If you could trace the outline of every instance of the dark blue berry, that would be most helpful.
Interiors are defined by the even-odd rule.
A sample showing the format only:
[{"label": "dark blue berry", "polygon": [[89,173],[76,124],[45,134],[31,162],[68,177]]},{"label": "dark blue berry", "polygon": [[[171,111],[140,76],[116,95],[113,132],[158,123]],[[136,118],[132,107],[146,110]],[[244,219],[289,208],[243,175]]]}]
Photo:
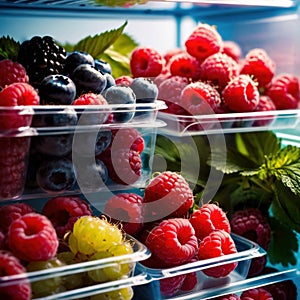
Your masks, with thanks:
[{"label": "dark blue berry", "polygon": [[106,79],[107,83],[106,87],[104,88],[107,89],[112,86],[115,86],[116,84],[114,77],[110,74],[109,73],[105,73],[104,75]]},{"label": "dark blue berry", "polygon": [[77,67],[82,64],[89,64],[93,66],[95,66],[95,62],[93,57],[89,54],[85,52],[81,51],[76,51],[69,53],[66,57],[64,69],[64,74],[68,75],[72,74],[72,73],[76,68]]},{"label": "dark blue berry", "polygon": [[75,69],[71,75],[71,78],[74,82],[76,86],[78,96],[79,95],[85,93],[92,92],[98,94],[100,94],[105,88],[107,83],[106,80],[105,76],[93,66],[89,64],[81,64]]},{"label": "dark blue berry", "polygon": [[107,73],[112,74],[112,70],[111,65],[107,62],[103,60],[99,59],[95,59],[95,65],[96,69],[102,72],[103,73]]},{"label": "dark blue berry", "polygon": [[48,113],[43,113],[43,111],[38,111],[37,109],[37,113],[33,116],[32,125],[34,127],[52,127],[71,126],[75,126],[77,123],[78,119],[77,114],[74,108],[70,107],[68,107],[63,110],[59,110],[59,111],[56,110],[52,112],[51,113],[50,109]]},{"label": "dark blue berry", "polygon": [[74,134],[68,134],[58,135],[55,134],[51,135],[43,135],[37,136],[32,138],[32,142],[31,149],[35,152],[59,157],[68,155],[72,151],[73,135]]},{"label": "dark blue berry", "polygon": [[150,79],[142,77],[138,77],[133,79],[130,85],[131,89],[132,89],[136,96],[136,102],[139,103],[152,103],[157,99],[158,95],[158,88],[156,84]]},{"label": "dark blue berry", "polygon": [[40,104],[45,105],[71,105],[74,100],[76,96],[76,87],[73,81],[69,77],[59,74],[54,75],[50,75],[44,78],[41,83],[39,88]]},{"label": "dark blue berry", "polygon": [[73,165],[71,160],[63,158],[59,159],[51,159],[43,161],[40,165],[37,171],[36,178],[37,183],[40,188],[45,191],[50,193],[53,192],[62,192],[66,191],[71,190],[76,181],[76,179]]},{"label": "dark blue berry", "polygon": [[[134,105],[133,106],[129,105],[129,107],[121,107],[122,105],[126,104],[135,104],[136,102],[136,98],[134,93],[130,87],[125,86],[121,86],[115,85],[116,86],[112,86],[104,91],[103,94],[104,98],[107,100],[108,104],[110,104],[115,105],[113,115],[113,122],[117,123],[121,123],[128,122],[133,118],[135,112],[135,108]],[[119,111],[122,110],[122,112],[117,112],[115,111]],[[118,104],[119,106],[120,104],[120,108],[118,108]]]}]

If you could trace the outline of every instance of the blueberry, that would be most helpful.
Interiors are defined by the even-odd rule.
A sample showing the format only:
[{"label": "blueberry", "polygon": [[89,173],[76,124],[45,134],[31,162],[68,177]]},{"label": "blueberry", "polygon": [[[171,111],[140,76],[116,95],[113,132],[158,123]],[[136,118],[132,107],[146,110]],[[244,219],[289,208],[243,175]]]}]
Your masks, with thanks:
[{"label": "blueberry", "polygon": [[138,77],[133,79],[130,86],[136,96],[136,102],[139,103],[152,103],[157,99],[158,95],[158,88],[156,84],[150,79],[142,77]]},{"label": "blueberry", "polygon": [[32,138],[32,146],[31,144],[32,151],[53,156],[59,156],[57,157],[69,155],[72,150],[73,136],[73,134],[68,134],[58,135],[52,134],[54,135],[43,135],[37,136]]},{"label": "blueberry", "polygon": [[39,88],[40,104],[45,105],[71,105],[74,100],[76,96],[76,87],[73,81],[68,77],[64,75],[58,74],[50,75],[44,78],[41,83]]},{"label": "blueberry", "polygon": [[112,132],[108,130],[104,131],[94,132],[82,132],[76,133],[76,144],[74,144],[73,150],[81,156],[85,156],[86,157],[91,155],[95,156],[99,155],[107,149],[111,142],[112,138]]},{"label": "blueberry", "polygon": [[99,59],[95,59],[95,65],[96,69],[102,72],[103,73],[107,73],[112,74],[112,70],[111,65],[107,62],[103,60]]},{"label": "blueberry", "polygon": [[[121,86],[115,85],[117,86],[112,86],[104,91],[103,93],[103,97],[107,100],[108,104],[116,105],[120,104],[120,106],[124,105],[125,104],[135,104],[136,102],[136,97],[133,91],[130,87],[125,86]],[[128,122],[133,118],[135,111],[135,107],[133,106],[129,106],[131,107],[125,107],[115,108],[113,114],[113,122],[117,123],[121,123]],[[115,111],[120,111],[118,110],[122,110],[122,112],[117,112]]]},{"label": "blueberry", "polygon": [[58,158],[54,159],[44,160],[40,165],[37,171],[36,178],[37,183],[39,187],[43,190],[47,192],[63,192],[71,189],[75,183],[76,179],[73,165],[71,160],[63,158],[59,159]]},{"label": "blueberry", "polygon": [[77,123],[78,119],[76,111],[72,107],[68,107],[63,110],[56,111],[47,113],[47,114],[37,112],[33,117],[32,124],[33,127],[52,127],[71,126],[75,126]]},{"label": "blueberry", "polygon": [[87,161],[83,159],[78,162],[77,161],[75,166],[77,182],[82,192],[95,192],[100,190],[108,180],[108,171],[105,165],[101,160],[97,159],[93,163],[88,160],[89,161]]},{"label": "blueberry", "polygon": [[110,74],[109,73],[105,73],[104,75],[106,79],[107,83],[106,87],[104,88],[107,89],[112,86],[115,86],[116,84],[114,77]]},{"label": "blueberry", "polygon": [[93,66],[89,64],[81,64],[75,69],[71,75],[71,78],[74,82],[76,86],[78,96],[79,95],[85,93],[92,92],[98,94],[100,94],[105,88],[107,83],[106,80],[105,76]]},{"label": "blueberry", "polygon": [[93,66],[95,66],[95,62],[93,57],[89,54],[85,52],[81,51],[76,51],[69,53],[66,57],[64,69],[64,74],[68,75],[72,74],[72,73],[76,68],[77,67],[82,64],[89,64]]}]

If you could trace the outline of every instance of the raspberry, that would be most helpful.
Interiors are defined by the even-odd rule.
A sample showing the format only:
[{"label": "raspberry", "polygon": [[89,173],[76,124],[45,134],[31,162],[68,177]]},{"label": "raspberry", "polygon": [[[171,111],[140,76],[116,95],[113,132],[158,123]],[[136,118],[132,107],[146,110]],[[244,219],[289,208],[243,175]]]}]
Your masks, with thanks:
[{"label": "raspberry", "polygon": [[165,64],[168,65],[168,63],[172,57],[178,54],[184,53],[187,52],[183,49],[179,48],[174,48],[167,50],[167,51],[163,56],[163,57],[165,60]]},{"label": "raspberry", "polygon": [[[236,247],[229,233],[223,230],[215,230],[201,240],[199,244],[198,259],[200,260],[212,258],[219,257],[230,254],[238,253]],[[233,262],[231,263],[227,263],[223,265],[218,266],[209,268],[203,270],[203,273],[211,277],[217,278],[226,276],[230,274],[237,266],[237,262]]]},{"label": "raspberry", "polygon": [[238,211],[233,214],[230,220],[231,228],[232,232],[233,232],[250,240],[259,244],[262,248],[267,249],[271,239],[271,230],[269,225],[266,219],[260,210],[253,208],[249,208],[247,209]]},{"label": "raspberry", "polygon": [[227,85],[222,92],[223,101],[229,108],[231,110],[235,112],[249,112],[253,111],[257,108],[259,101],[259,92],[255,82],[251,79],[249,75],[241,74],[236,77],[231,81]]},{"label": "raspberry", "polygon": [[213,300],[240,300],[240,297],[238,295],[234,294],[230,294],[226,295],[220,296],[216,298],[213,298]]},{"label": "raspberry", "polygon": [[9,228],[8,235],[8,241],[9,247],[14,254],[20,259],[27,261],[36,261],[47,260],[53,258],[56,254],[58,247],[59,242],[54,228],[50,221],[47,217],[37,213],[30,213],[24,215],[17,219],[12,222]]},{"label": "raspberry", "polygon": [[112,140],[111,145],[113,145],[114,149],[121,149],[137,151],[138,153],[142,153],[143,149],[144,151],[145,144],[144,140],[142,136],[138,130],[134,128],[122,128],[120,129],[112,130]]},{"label": "raspberry", "polygon": [[197,276],[197,272],[194,272],[186,274],[183,284],[181,286],[180,290],[185,292],[193,290],[196,286],[198,281]]},{"label": "raspberry", "polygon": [[[269,97],[265,95],[260,95],[259,100],[258,106],[256,107],[256,111],[272,111],[276,110],[275,104],[273,102],[270,97]],[[264,116],[256,119],[254,123],[254,126],[263,126],[267,125],[273,121],[275,116],[273,115],[267,115],[269,116]]]},{"label": "raspberry", "polygon": [[29,77],[29,81],[33,86],[38,86],[40,83],[46,76],[54,74],[62,74],[64,67],[66,57],[66,53],[65,49],[60,46],[54,41],[52,37],[48,36],[34,36],[29,40],[25,40],[20,46],[18,54],[18,62],[22,64],[26,70]]},{"label": "raspberry", "polygon": [[180,289],[186,277],[186,276],[184,273],[183,275],[179,275],[168,278],[164,278],[159,281],[160,285],[160,291],[163,296],[174,296]]},{"label": "raspberry", "polygon": [[127,75],[122,75],[124,76],[121,76],[115,79],[116,86],[117,85],[121,85],[130,86],[133,79],[133,78]]},{"label": "raspberry", "polygon": [[189,210],[194,204],[193,192],[184,178],[179,174],[175,172],[169,171],[165,171],[156,176],[152,180],[145,189],[144,194],[144,217],[146,222],[157,220],[167,217],[181,217],[186,216]]},{"label": "raspberry", "polygon": [[0,93],[0,105],[3,106],[7,106],[28,105],[38,105],[40,100],[37,92],[30,84],[26,83],[14,83],[5,87]]},{"label": "raspberry", "polygon": [[79,197],[77,196],[59,196],[50,199],[47,201],[42,210],[42,214],[46,216],[51,222],[56,231],[58,237],[63,238],[66,233],[72,229],[74,224],[78,218],[84,215],[92,215],[92,211],[88,203]]},{"label": "raspberry", "polygon": [[267,94],[271,99],[275,103],[276,109],[280,110],[287,109],[294,109],[298,108],[300,99],[300,87],[299,80],[296,76],[289,74],[281,74],[274,78],[268,87]]},{"label": "raspberry", "polygon": [[80,95],[77,99],[75,99],[72,104],[73,105],[106,105],[108,104],[106,100],[100,94],[96,94],[91,92]]},{"label": "raspberry", "polygon": [[165,63],[162,55],[156,50],[152,48],[146,47],[137,47],[132,53],[130,59],[130,66],[131,72],[134,78],[137,77],[154,77],[158,76],[161,72]]},{"label": "raspberry", "polygon": [[252,259],[251,262],[247,277],[249,278],[254,277],[261,274],[266,265],[266,256],[261,256],[263,257],[257,257]]},{"label": "raspberry", "polygon": [[201,67],[201,73],[200,77],[202,81],[206,81],[217,88],[221,92],[230,81],[238,75],[239,71],[239,66],[237,62],[229,56],[224,53],[218,52],[208,57],[202,62]]},{"label": "raspberry", "polygon": [[214,113],[218,108],[221,104],[221,98],[219,93],[214,87],[207,83],[201,81],[197,81],[189,84],[182,90],[181,96],[178,104],[184,108],[189,114],[193,115],[210,114]]},{"label": "raspberry", "polygon": [[110,147],[102,153],[96,157],[103,161],[107,168],[109,178],[114,182],[118,184],[126,185],[130,185],[138,181],[141,176],[142,168],[142,162],[141,157],[139,152],[133,150],[127,149],[114,149],[112,152],[112,147]]},{"label": "raspberry", "polygon": [[135,236],[142,228],[143,224],[142,211],[143,198],[139,195],[134,193],[121,193],[111,197],[107,202],[104,209],[104,214],[108,215],[113,223],[122,223],[122,228],[127,234]]},{"label": "raspberry", "polygon": [[200,75],[200,63],[196,58],[185,52],[184,52],[173,56],[170,60],[168,64],[169,69],[172,76],[178,76],[185,77],[194,81],[198,80]]},{"label": "raspberry", "polygon": [[189,220],[181,218],[174,218],[172,219],[166,219],[162,221],[159,225],[153,228],[146,239],[145,244],[148,247],[152,254],[160,259],[170,266],[177,266],[185,263],[190,261],[194,257],[198,250],[198,242],[193,228],[189,221]]},{"label": "raspberry", "polygon": [[7,234],[8,232],[9,227],[12,222],[22,216],[28,213],[35,212],[34,208],[29,205],[25,203],[15,203],[13,204],[8,204],[1,207],[0,208],[0,221],[1,219],[0,227],[0,231],[3,233]]},{"label": "raspberry", "polygon": [[158,98],[165,101],[168,107],[164,112],[171,113],[179,115],[183,114],[187,114],[183,107],[182,107],[177,103],[179,102],[182,90],[189,84],[189,80],[185,77],[177,76],[170,76],[172,77],[166,79],[162,81],[160,85],[158,86],[159,90]]},{"label": "raspberry", "polygon": [[260,287],[261,288],[255,288],[245,291],[243,291],[240,297],[241,300],[273,300],[273,298],[271,294],[265,289]]},{"label": "raspberry", "polygon": [[18,82],[28,83],[29,79],[26,72],[25,68],[20,64],[17,62],[12,62],[14,61],[7,59],[3,59],[5,60],[0,61],[0,87],[3,88],[7,85]]},{"label": "raspberry", "polygon": [[227,41],[223,41],[223,52],[232,58],[237,62],[239,62],[242,56],[242,51],[238,43],[237,43],[233,41],[229,40]]},{"label": "raspberry", "polygon": [[222,39],[220,35],[214,27],[207,24],[199,24],[190,35],[185,42],[185,46],[188,53],[197,58],[201,62],[209,56],[222,50]]},{"label": "raspberry", "polygon": [[[31,286],[29,281],[25,278],[19,283],[13,284],[9,284],[5,285],[5,281],[1,279],[0,296],[1,299],[20,300],[31,300]],[[0,250],[0,271],[1,277],[17,275],[26,273],[26,269],[21,263],[18,258],[8,251]]]},{"label": "raspberry", "polygon": [[198,239],[202,240],[206,236],[210,234],[213,231],[217,229],[224,230],[229,233],[231,232],[230,224],[228,219],[225,213],[218,205],[211,203],[207,203],[200,208],[194,211],[190,217],[190,221],[195,230],[195,233]]},{"label": "raspberry", "polygon": [[241,66],[240,74],[247,74],[254,77],[252,78],[258,82],[258,87],[261,88],[266,87],[271,81],[274,75],[275,71],[275,64],[264,49],[256,48],[249,51],[246,55]]},{"label": "raspberry", "polygon": [[280,300],[298,299],[297,298],[297,288],[293,281],[291,280],[284,280],[286,281],[278,282],[268,285],[264,286],[265,291],[266,290],[272,295],[273,299]]}]

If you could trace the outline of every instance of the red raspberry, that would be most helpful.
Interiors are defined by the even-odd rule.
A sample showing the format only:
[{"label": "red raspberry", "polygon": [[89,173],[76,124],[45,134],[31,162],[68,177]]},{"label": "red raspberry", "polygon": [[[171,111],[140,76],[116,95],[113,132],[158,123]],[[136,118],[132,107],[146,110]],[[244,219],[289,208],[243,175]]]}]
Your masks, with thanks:
[{"label": "red raspberry", "polygon": [[271,81],[274,75],[275,71],[275,64],[264,49],[256,48],[249,51],[246,55],[241,66],[240,74],[247,74],[253,77],[258,83],[258,88],[266,87]]},{"label": "red raspberry", "polygon": [[159,281],[160,285],[160,290],[161,294],[165,297],[167,296],[168,297],[174,296],[180,289],[186,277],[185,273],[181,275],[179,275],[167,278],[164,278]]},{"label": "red raspberry", "polygon": [[0,140],[0,166],[1,164],[0,173],[0,199],[9,199],[19,197],[23,193],[25,181],[26,180],[27,162],[30,144],[30,137],[19,137],[21,138],[14,137],[8,138],[2,137]]},{"label": "red raspberry", "polygon": [[125,185],[129,185],[133,184],[139,180],[141,176],[142,172],[142,162],[141,157],[139,152],[133,150],[127,149],[112,149],[115,147],[110,147],[107,149],[97,157],[106,165],[109,177],[114,183]]},{"label": "red raspberry", "polygon": [[263,287],[266,290],[272,295],[273,299],[280,300],[284,300],[297,299],[297,288],[293,281],[291,280],[285,280],[285,281],[273,283],[274,284],[267,285]]},{"label": "red raspberry", "polygon": [[8,251],[0,250],[0,278],[1,278],[0,297],[1,299],[20,300],[31,300],[31,287],[30,282],[26,278],[22,279],[19,283],[13,284],[9,284],[5,285],[5,278],[2,282],[2,277],[8,276],[12,276],[26,273],[26,269],[21,263],[18,258]]},{"label": "red raspberry", "polygon": [[193,192],[184,178],[179,174],[175,172],[169,171],[165,171],[154,177],[145,189],[144,194],[144,214],[145,222],[148,222],[161,219],[168,217],[181,217],[186,216],[189,211],[189,209],[193,206],[194,202]]},{"label": "red raspberry", "polygon": [[201,67],[201,73],[200,77],[202,81],[206,81],[217,88],[220,93],[229,82],[239,74],[239,66],[237,62],[229,56],[224,53],[219,52],[208,57],[202,62]]},{"label": "red raspberry", "polygon": [[200,63],[196,58],[185,52],[184,52],[173,56],[170,60],[168,65],[170,72],[173,76],[178,76],[185,77],[194,81],[198,80],[200,75]]},{"label": "red raspberry", "polygon": [[[272,111],[276,110],[275,104],[273,102],[270,97],[269,97],[265,95],[260,95],[259,100],[258,107],[257,105],[256,111]],[[271,114],[267,116],[265,116],[257,117],[257,118],[254,123],[254,126],[265,126],[272,122],[274,120],[275,116]]]},{"label": "red raspberry", "polygon": [[213,300],[240,300],[240,297],[238,295],[234,294],[227,294],[229,295],[218,296],[220,297],[213,298]]},{"label": "red raspberry", "polygon": [[116,86],[117,85],[119,85],[130,86],[133,80],[133,78],[127,75],[122,75],[124,76],[121,76],[115,79]]},{"label": "red raspberry", "polygon": [[108,104],[105,98],[98,94],[96,94],[91,92],[80,95],[77,99],[75,99],[72,104],[73,105],[106,105]]},{"label": "red raspberry", "polygon": [[9,84],[20,82],[27,83],[29,82],[29,78],[24,67],[20,64],[17,62],[12,62],[14,61],[7,59],[5,59],[0,61],[0,88],[4,88],[7,85],[11,85]]},{"label": "red raspberry", "polygon": [[251,79],[249,75],[241,74],[236,77],[230,82],[228,84],[224,89],[222,93],[224,103],[228,106],[229,109],[235,112],[249,112],[253,111],[257,108],[259,101],[259,92],[255,82]]},{"label": "red raspberry", "polygon": [[214,27],[207,24],[199,24],[190,35],[185,42],[186,49],[189,54],[197,58],[201,62],[209,56],[222,50],[222,43],[223,45],[222,39],[220,35]]},{"label": "red raspberry", "polygon": [[261,273],[264,269],[266,265],[266,256],[261,256],[263,257],[257,257],[252,259],[251,262],[249,270],[247,276],[249,278],[254,277],[261,274]]},{"label": "red raspberry", "polygon": [[138,153],[142,153],[144,149],[145,145],[144,139],[138,130],[134,128],[122,128],[120,129],[112,130],[112,139],[111,146],[113,145],[114,149],[123,149],[137,151]]},{"label": "red raspberry", "polygon": [[40,100],[37,92],[30,84],[26,83],[14,83],[5,87],[0,93],[0,106],[7,106],[28,105],[38,105]]},{"label": "red raspberry", "polygon": [[198,242],[193,228],[189,221],[189,220],[181,218],[175,218],[171,219],[166,219],[162,221],[159,225],[153,228],[146,239],[145,244],[149,249],[153,255],[157,257],[168,265],[171,266],[176,266],[184,264],[190,261],[194,257],[198,250]]},{"label": "red raspberry", "polygon": [[134,78],[139,77],[154,77],[158,76],[161,72],[165,63],[162,55],[156,50],[152,48],[146,47],[137,47],[132,53],[130,59],[130,66],[131,72]]},{"label": "red raspberry", "polygon": [[[199,244],[198,259],[200,260],[212,258],[219,257],[226,255],[238,253],[234,242],[229,233],[223,230],[215,230],[201,240]],[[223,265],[218,266],[209,268],[203,270],[203,273],[211,277],[217,278],[226,276],[230,274],[237,266],[237,262],[233,262],[231,263],[227,263]]]},{"label": "red raspberry", "polygon": [[66,233],[72,229],[74,224],[79,217],[86,215],[92,215],[92,211],[89,204],[84,200],[77,196],[59,196],[50,199],[47,201],[42,210],[42,214],[46,216],[51,222],[56,231],[58,237],[63,238]]},{"label": "red raspberry", "polygon": [[237,62],[239,62],[242,56],[242,51],[238,43],[237,43],[233,41],[227,40],[229,41],[223,41],[223,52],[232,58]]},{"label": "red raspberry", "polygon": [[260,287],[261,288],[255,288],[245,291],[243,291],[240,297],[241,300],[273,300],[273,298],[271,294],[265,289]]},{"label": "red raspberry", "polygon": [[247,209],[238,211],[233,214],[230,220],[231,228],[232,232],[233,232],[250,240],[259,244],[262,248],[267,249],[271,239],[271,231],[270,226],[266,219],[260,210],[253,208],[249,208]]},{"label": "red raspberry", "polygon": [[47,260],[53,258],[56,254],[59,244],[55,229],[50,221],[47,217],[37,213],[30,213],[24,215],[17,219],[12,222],[9,228],[8,237],[8,242],[10,250],[16,255],[19,259],[27,261],[38,261]]},{"label": "red raspberry", "polygon": [[209,114],[213,114],[218,109],[221,104],[221,98],[219,93],[214,87],[207,83],[200,81],[196,81],[198,82],[193,82],[187,85],[182,91],[178,104],[186,110],[189,114],[194,115]]},{"label": "red raspberry", "polygon": [[299,80],[297,77],[290,74],[282,74],[275,77],[270,84],[267,91],[267,95],[271,98],[275,105],[277,110],[290,109],[294,109],[298,108],[300,99],[300,87]]},{"label": "red raspberry", "polygon": [[185,279],[182,285],[181,286],[180,290],[185,292],[193,290],[196,286],[198,282],[197,276],[197,272],[194,272],[186,274]]},{"label": "red raspberry", "polygon": [[175,114],[177,115],[186,114],[186,113],[185,109],[178,104],[179,102],[182,90],[189,84],[189,80],[187,78],[179,76],[171,76],[171,77],[161,82],[161,83],[158,87],[159,91],[158,98],[165,101],[168,107],[164,112]]},{"label": "red raspberry", "polygon": [[12,222],[22,216],[28,213],[35,212],[35,209],[29,205],[25,203],[16,203],[12,204],[7,204],[1,207],[0,208],[0,221],[1,219],[0,227],[0,231],[4,233],[5,234],[9,233],[8,232],[9,227]]},{"label": "red raspberry", "polygon": [[121,222],[123,230],[128,234],[134,236],[138,234],[142,228],[143,224],[142,209],[143,199],[140,195],[133,193],[119,193],[119,194],[112,196],[107,202],[104,209],[104,214],[108,215],[112,222],[117,223]]},{"label": "red raspberry", "polygon": [[202,207],[194,211],[190,217],[190,221],[195,230],[195,233],[198,239],[201,240],[208,235],[213,231],[217,229],[224,230],[229,233],[231,232],[230,223],[227,217],[225,212],[218,205],[211,203],[203,204]]},{"label": "red raspberry", "polygon": [[184,49],[178,48],[171,48],[173,49],[169,49],[163,56],[165,60],[165,64],[168,65],[168,63],[172,57],[176,55],[181,53],[185,53],[186,51]]}]

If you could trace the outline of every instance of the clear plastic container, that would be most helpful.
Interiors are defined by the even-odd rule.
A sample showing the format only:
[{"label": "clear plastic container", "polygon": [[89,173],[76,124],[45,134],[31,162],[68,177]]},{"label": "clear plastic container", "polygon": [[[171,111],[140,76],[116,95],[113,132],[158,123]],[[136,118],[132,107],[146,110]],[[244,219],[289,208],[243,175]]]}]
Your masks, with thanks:
[{"label": "clear plastic container", "polygon": [[[135,287],[135,299],[143,299],[147,300],[158,299],[206,299],[206,292],[208,296],[213,291],[216,296],[218,290],[227,287],[232,286],[237,282],[244,280],[247,276],[252,259],[264,256],[266,253],[262,248],[255,243],[237,235],[232,234],[233,239],[238,250],[237,254],[227,255],[221,257],[194,262],[176,267],[164,269],[154,269],[146,267],[141,263],[137,263],[137,269],[147,273],[149,277],[149,283]],[[177,292],[173,295],[166,296],[162,294],[160,284],[162,279],[172,279],[177,276],[190,274],[196,271],[197,277],[197,284],[191,291],[181,291]],[[214,278],[206,276],[203,272],[203,270],[210,268],[227,264],[233,262],[237,262],[237,267],[228,276],[221,278]]]},{"label": "clear plastic container", "polygon": [[[44,193],[53,195],[64,193],[88,193],[97,192],[104,188],[111,189],[125,188],[133,186],[142,186],[150,176],[157,128],[166,124],[157,120],[158,111],[166,107],[164,101],[157,101],[153,103],[130,105],[76,106],[42,106],[9,108],[0,106],[0,141],[1,145],[0,160],[1,169],[0,200],[23,198],[41,197]],[[97,161],[103,159],[99,156],[107,147],[113,147],[115,155],[111,154],[104,164]],[[133,145],[135,138],[139,139],[138,145]],[[38,172],[40,165],[44,165],[42,171]],[[108,164],[111,171],[106,170]],[[131,150],[131,146],[136,148]]]}]

